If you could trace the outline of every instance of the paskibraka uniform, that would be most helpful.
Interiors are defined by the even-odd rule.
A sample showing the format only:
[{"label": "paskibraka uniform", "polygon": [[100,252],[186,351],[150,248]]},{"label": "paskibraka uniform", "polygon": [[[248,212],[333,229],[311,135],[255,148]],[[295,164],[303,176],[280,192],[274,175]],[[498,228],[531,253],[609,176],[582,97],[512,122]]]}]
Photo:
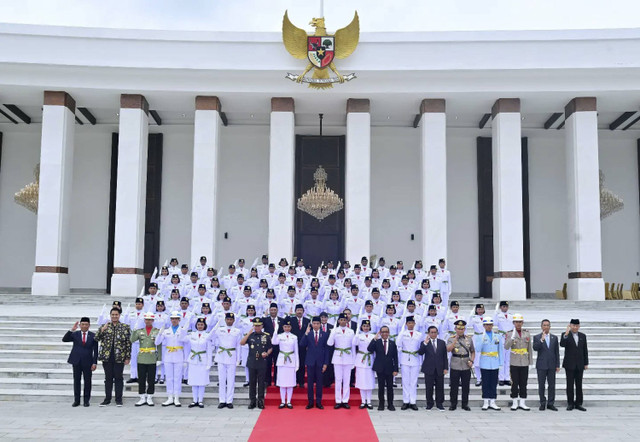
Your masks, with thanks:
[{"label": "paskibraka uniform", "polygon": [[355,333],[351,328],[338,326],[333,328],[328,339],[328,346],[334,346],[334,352],[332,362],[334,367],[335,383],[335,400],[336,404],[348,404],[350,395],[350,381],[351,371],[354,366],[354,360],[355,348],[353,341]]},{"label": "paskibraka uniform", "polygon": [[422,364],[422,356],[417,353],[424,338],[424,335],[418,331],[406,329],[400,333],[396,341],[399,359],[402,376],[403,404],[415,405],[416,402],[418,378]]},{"label": "paskibraka uniform", "polygon": [[242,334],[238,328],[224,324],[219,326],[215,330],[215,343],[217,347],[215,361],[218,365],[219,389],[219,400],[220,404],[233,404],[236,367],[240,361],[240,342],[242,338]]}]

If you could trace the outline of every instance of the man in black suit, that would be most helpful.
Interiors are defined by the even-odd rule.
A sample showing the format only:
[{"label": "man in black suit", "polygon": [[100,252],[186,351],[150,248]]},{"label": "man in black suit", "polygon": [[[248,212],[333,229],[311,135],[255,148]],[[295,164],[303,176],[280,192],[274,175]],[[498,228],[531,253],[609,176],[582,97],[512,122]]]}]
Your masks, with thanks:
[{"label": "man in black suit", "polygon": [[[556,373],[560,370],[559,349],[558,337],[550,333],[550,321],[544,318],[541,323],[542,333],[534,336],[533,341],[533,350],[537,352],[536,369],[537,369],[538,387],[540,402],[539,410],[542,411],[546,408],[553,411],[558,411],[554,404],[555,398]],[[548,383],[548,398],[545,397],[545,382]]]},{"label": "man in black suit", "polygon": [[[264,331],[272,337],[283,332],[282,326],[283,320],[282,318],[278,317],[278,304],[274,302],[270,304],[269,311],[269,315],[263,319],[264,327]],[[272,348],[272,353],[268,356],[267,361],[265,380],[266,385],[269,386],[272,384],[272,379],[274,386],[277,375],[277,367],[276,363],[278,358],[279,350],[279,346],[275,345]],[[271,375],[273,370],[273,376]]]},{"label": "man in black suit", "polygon": [[[333,346],[329,346],[329,362],[326,370],[323,374],[323,386],[326,388],[330,388],[334,381],[334,373],[333,366],[331,362],[333,356],[334,348]],[[328,313],[324,312],[320,312],[321,326],[321,330],[329,334],[334,326],[328,323]]]},{"label": "man in black suit", "polygon": [[375,338],[368,344],[368,351],[374,354],[373,370],[376,372],[378,380],[378,395],[379,403],[378,410],[384,410],[385,396],[385,387],[387,392],[388,411],[396,411],[393,402],[394,397],[393,386],[393,379],[398,373],[398,356],[397,347],[394,341],[389,338],[389,329],[386,325],[380,328]]},{"label": "man in black suit", "polygon": [[425,374],[427,410],[432,409],[434,403],[433,394],[434,384],[436,391],[436,406],[440,411],[444,411],[444,376],[448,371],[448,360],[445,340],[438,339],[438,328],[432,325],[428,329],[428,335],[421,344],[417,354],[424,355],[421,371]]},{"label": "man in black suit", "polygon": [[[81,384],[81,377],[84,377],[84,407],[90,406],[91,386],[92,372],[97,368],[98,352],[98,343],[95,339],[95,334],[89,331],[90,321],[88,317],[82,317],[80,321],[75,323],[71,329],[63,336],[62,342],[73,342],[73,346],[67,362],[72,365],[73,369],[74,387],[74,401],[72,406],[76,407],[80,405]],[[81,330],[77,330],[79,325]]]},{"label": "man in black suit", "polygon": [[298,353],[299,357],[299,368],[296,373],[296,382],[300,388],[304,387],[305,366],[306,348],[303,348],[300,344],[305,332],[310,324],[310,320],[304,316],[304,308],[302,304],[297,304],[295,308],[295,317],[290,317],[291,325],[291,333],[298,337],[299,349]]},{"label": "man in black suit", "polygon": [[[561,337],[560,346],[565,348],[563,363],[563,367],[566,373],[567,410],[570,411],[575,408],[581,411],[587,411],[582,405],[583,401],[582,381],[584,370],[588,369],[588,356],[587,339],[585,334],[579,332],[580,327],[580,323],[579,319],[571,319],[570,323],[567,327],[566,331]],[[575,399],[574,396],[574,383],[575,385]]]},{"label": "man in black suit", "polygon": [[327,342],[330,333],[322,331],[320,317],[312,317],[312,329],[308,327],[306,333],[303,337],[300,344],[300,348],[305,350],[306,356],[304,361],[307,371],[307,380],[308,402],[306,409],[313,409],[314,401],[314,384],[315,386],[315,403],[317,408],[323,409],[322,400],[323,378],[323,373],[326,372],[329,361],[329,349]]}]

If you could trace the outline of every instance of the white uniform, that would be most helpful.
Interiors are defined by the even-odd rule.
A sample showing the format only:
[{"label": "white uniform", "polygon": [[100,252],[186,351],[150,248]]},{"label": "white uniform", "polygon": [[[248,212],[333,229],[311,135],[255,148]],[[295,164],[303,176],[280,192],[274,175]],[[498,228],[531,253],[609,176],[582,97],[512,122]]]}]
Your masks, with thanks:
[{"label": "white uniform", "polygon": [[[144,318],[144,314],[146,310],[144,308],[140,310],[135,310],[129,312],[127,316],[123,322],[129,325],[131,332],[145,327]],[[131,379],[138,379],[138,373],[137,362],[140,345],[140,341],[137,341],[132,344],[131,352],[130,367],[130,375]]]},{"label": "white uniform", "polygon": [[162,358],[165,368],[167,384],[166,385],[167,394],[169,398],[175,397],[179,397],[182,389],[182,375],[184,359],[184,355],[183,350],[188,339],[187,333],[187,329],[179,326],[174,330],[171,326],[161,332],[156,339],[155,344],[163,346],[163,353]]},{"label": "white uniform", "polygon": [[198,403],[203,403],[205,387],[210,383],[210,371],[212,360],[212,345],[211,340],[214,335],[205,331],[199,331],[197,330],[189,334],[190,350],[190,354],[187,360],[189,365],[188,383],[192,388],[193,398],[193,402]]},{"label": "white uniform", "polygon": [[[497,328],[498,333],[503,340],[508,332],[514,329],[512,313],[506,312],[498,311],[493,318],[494,323]],[[502,348],[503,354],[502,365],[499,370],[499,381],[510,381],[510,356],[511,352],[510,349],[506,349]]]},{"label": "white uniform", "polygon": [[278,367],[276,383],[278,387],[296,387],[296,372],[299,367],[298,342],[297,336],[290,332],[285,332],[280,334],[276,334],[272,340],[272,345],[279,345],[279,351],[276,366]]},{"label": "white uniform", "polygon": [[215,361],[218,366],[219,388],[219,403],[229,404],[233,403],[234,393],[236,366],[240,364],[241,360],[240,355],[240,342],[243,336],[241,331],[236,327],[232,326],[228,326],[223,322],[224,325],[218,326],[214,332],[214,342],[217,347],[215,357]]},{"label": "white uniform", "polygon": [[403,404],[416,404],[418,378],[422,362],[422,357],[417,353],[424,336],[423,334],[415,330],[412,331],[405,329],[400,334],[396,340],[398,351],[399,360],[402,376]]},{"label": "white uniform", "polygon": [[372,391],[375,387],[375,377],[372,367],[374,359],[374,355],[368,351],[368,345],[375,337],[375,332],[361,332],[354,337],[354,346],[357,352],[355,356],[355,364],[356,372],[355,377],[356,381],[355,384],[356,388],[360,389],[361,398],[363,404],[370,404]]},{"label": "white uniform", "polygon": [[360,314],[357,322],[358,324],[358,330],[360,330],[362,322],[365,320],[370,320],[371,331],[374,335],[378,332],[379,328],[380,317],[372,313],[368,313],[365,311]]},{"label": "white uniform", "polygon": [[443,302],[447,304],[449,297],[452,292],[451,275],[449,270],[445,269],[438,268],[437,274],[439,277],[441,283],[440,286]]},{"label": "white uniform", "polygon": [[355,333],[350,327],[334,327],[328,339],[328,346],[334,346],[334,352],[332,362],[334,367],[335,383],[335,398],[336,404],[348,403],[350,395],[350,379],[351,371],[354,366],[354,357],[355,353],[354,338]]},{"label": "white uniform", "polygon": [[399,334],[400,330],[401,322],[399,319],[394,316],[384,315],[379,322],[379,328],[385,326],[389,327],[390,339],[395,340]]},{"label": "white uniform", "polygon": [[[469,325],[471,325],[474,331],[474,337],[481,335],[483,335],[484,331],[483,321],[486,315],[471,315],[469,319]],[[476,351],[474,357],[474,370],[476,377],[476,381],[477,383],[481,381],[481,372],[479,364],[481,351]]]}]

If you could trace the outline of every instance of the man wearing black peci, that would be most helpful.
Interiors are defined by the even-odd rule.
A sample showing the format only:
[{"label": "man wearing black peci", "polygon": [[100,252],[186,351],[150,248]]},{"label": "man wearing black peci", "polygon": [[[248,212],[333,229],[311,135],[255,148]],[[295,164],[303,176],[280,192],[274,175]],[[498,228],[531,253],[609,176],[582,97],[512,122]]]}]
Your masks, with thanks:
[{"label": "man wearing black peci", "polygon": [[[563,364],[566,373],[567,411],[575,409],[582,411],[587,411],[583,406],[583,397],[582,382],[584,370],[588,369],[588,352],[586,335],[580,332],[580,323],[579,319],[571,319],[570,323],[567,327],[566,331],[561,337],[560,346],[565,348]],[[575,385],[575,398],[574,395],[574,383]]]},{"label": "man wearing black peci", "polygon": [[[84,378],[84,407],[90,407],[92,372],[97,368],[98,352],[98,343],[95,339],[95,334],[89,331],[90,321],[89,317],[82,317],[79,322],[76,322],[71,329],[67,331],[61,341],[74,343],[67,362],[72,365],[73,369],[74,389],[74,401],[72,406],[76,407],[80,405],[81,384],[81,378]],[[78,324],[80,328],[78,331]]]}]

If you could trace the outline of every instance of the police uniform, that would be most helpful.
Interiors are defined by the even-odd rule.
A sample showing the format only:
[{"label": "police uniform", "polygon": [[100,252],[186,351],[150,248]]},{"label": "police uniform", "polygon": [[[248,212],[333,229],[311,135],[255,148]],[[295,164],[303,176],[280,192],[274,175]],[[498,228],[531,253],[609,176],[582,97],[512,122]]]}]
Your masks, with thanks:
[{"label": "police uniform", "polygon": [[[265,382],[265,378],[267,362],[267,357],[263,357],[261,353],[270,353],[272,346],[271,337],[268,333],[262,332],[254,332],[248,336],[246,344],[250,347],[247,360],[247,367],[249,370],[249,378],[250,382],[249,389],[249,393],[250,401],[249,408],[252,409],[256,407],[256,395],[258,408],[264,408]],[[254,326],[263,324],[261,318],[255,318],[253,322]]]},{"label": "police uniform", "polygon": [[[526,404],[529,367],[532,363],[532,340],[530,332],[522,327],[520,334],[514,327],[514,330],[507,332],[504,345],[505,349],[511,353],[510,358],[511,392],[511,397],[513,400],[512,410],[522,409],[527,411],[530,409]],[[513,314],[513,321],[523,321],[522,315],[518,314]]]},{"label": "police uniform", "polygon": [[[457,405],[459,384],[461,383],[462,387],[462,398],[461,405],[464,410],[470,411],[468,405],[471,371],[470,362],[472,363],[471,355],[475,353],[473,339],[463,334],[460,338],[457,334],[448,338],[447,343],[447,348],[453,344],[451,352],[450,373],[450,401],[451,403],[450,410],[455,410]],[[467,323],[460,319],[455,322],[455,327],[466,327]]]},{"label": "police uniform", "polygon": [[234,312],[226,312],[224,319],[214,331],[214,343],[216,347],[215,362],[217,362],[219,383],[219,403],[218,408],[233,408],[232,404],[234,396],[236,366],[240,364],[241,360],[240,353],[242,334],[240,330],[232,325],[230,326],[226,324],[226,318],[236,319]]}]

